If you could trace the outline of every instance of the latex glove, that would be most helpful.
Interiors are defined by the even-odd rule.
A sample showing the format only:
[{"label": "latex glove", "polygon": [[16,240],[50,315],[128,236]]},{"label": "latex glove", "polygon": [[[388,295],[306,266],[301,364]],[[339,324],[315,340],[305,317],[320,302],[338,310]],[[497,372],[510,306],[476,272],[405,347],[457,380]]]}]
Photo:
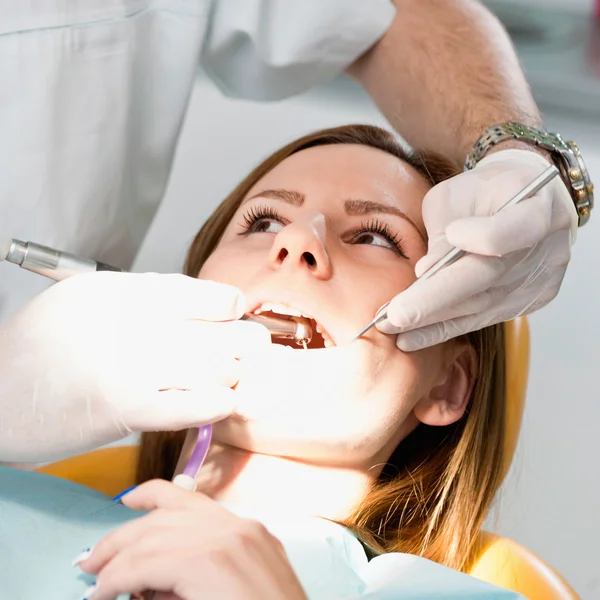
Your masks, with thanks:
[{"label": "latex glove", "polygon": [[183,275],[133,274],[102,272],[72,277],[53,286],[38,296],[0,330],[0,461],[29,462],[51,460],[122,439],[133,432],[183,429],[215,422],[229,416],[235,407],[235,393],[231,388],[238,382],[239,358],[270,345],[270,334],[263,326],[243,321],[213,322],[240,318],[245,310],[245,296],[236,288],[209,281],[200,281]]},{"label": "latex glove", "polygon": [[128,508],[152,512],[126,524],[100,541],[90,553],[86,552],[75,561],[84,572],[97,575],[96,584],[85,596],[87,600],[111,600],[121,593],[135,594],[148,590],[156,591],[151,600],[194,600],[200,598],[222,598],[230,600],[306,600],[306,596],[287,558],[281,543],[256,521],[238,517],[205,495],[182,490],[167,481],[155,480],[142,484],[121,499]]},{"label": "latex glove", "polygon": [[569,192],[560,177],[556,177],[533,197],[495,214],[498,209],[548,167],[550,163],[533,151],[510,149],[497,152],[485,158],[473,169],[435,186],[426,196],[423,203],[423,217],[429,240],[428,254],[416,264],[415,271],[418,277],[454,246],[470,253],[427,280],[419,281],[394,298],[387,309],[388,319],[376,326],[384,333],[398,334],[397,345],[401,350],[410,351],[430,346],[475,330],[533,312],[550,302],[558,293],[570,256],[570,248],[575,239],[577,227],[577,214]]}]

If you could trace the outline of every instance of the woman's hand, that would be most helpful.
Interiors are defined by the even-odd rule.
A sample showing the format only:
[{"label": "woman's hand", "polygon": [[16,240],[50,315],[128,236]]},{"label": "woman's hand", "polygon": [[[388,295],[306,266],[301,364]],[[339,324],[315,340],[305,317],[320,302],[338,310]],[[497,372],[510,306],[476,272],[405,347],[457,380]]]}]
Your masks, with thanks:
[{"label": "woman's hand", "polygon": [[201,493],[182,490],[167,481],[153,480],[140,486],[122,498],[122,502],[131,509],[152,511],[146,515],[128,523],[104,538],[93,550],[90,556],[77,564],[84,572],[97,575],[96,587],[85,597],[89,600],[111,600],[119,594],[156,591],[151,600],[193,600],[219,598],[230,600],[306,600],[306,596],[288,561],[282,544],[258,522],[238,517]]},{"label": "woman's hand", "polygon": [[239,379],[238,359],[270,346],[270,333],[257,324],[237,320],[245,312],[245,296],[234,287],[181,275],[137,274],[102,272],[73,277],[56,284],[38,296],[0,330],[0,460],[27,462],[49,460],[116,441],[134,432],[183,429],[212,423],[229,416],[235,407],[235,386]]}]

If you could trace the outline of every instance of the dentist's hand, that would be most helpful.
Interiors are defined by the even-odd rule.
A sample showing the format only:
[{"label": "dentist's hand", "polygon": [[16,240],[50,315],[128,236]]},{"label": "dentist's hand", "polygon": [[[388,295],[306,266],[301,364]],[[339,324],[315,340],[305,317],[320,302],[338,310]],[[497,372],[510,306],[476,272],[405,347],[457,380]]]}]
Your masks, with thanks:
[{"label": "dentist's hand", "polygon": [[418,282],[394,298],[387,309],[388,318],[377,326],[383,333],[398,334],[397,344],[400,349],[410,351],[430,346],[475,330],[533,312],[550,302],[558,293],[570,256],[570,249],[576,235],[577,215],[571,197],[560,177],[556,177],[533,197],[495,214],[498,209],[548,167],[549,163],[540,155],[531,151],[511,149],[500,151],[485,158],[471,171],[463,173],[434,187],[423,201],[423,216],[429,239],[428,254],[417,263],[415,271],[418,277],[454,246],[470,253],[428,279]]},{"label": "dentist's hand", "polygon": [[24,462],[49,460],[119,440],[133,432],[182,429],[216,422],[231,414],[235,406],[235,391],[231,389],[238,381],[238,359],[271,345],[269,332],[259,325],[237,320],[245,312],[245,298],[239,290],[219,283],[198,280],[181,275],[94,273],[70,278],[51,287],[30,303],[0,330],[0,461]]}]

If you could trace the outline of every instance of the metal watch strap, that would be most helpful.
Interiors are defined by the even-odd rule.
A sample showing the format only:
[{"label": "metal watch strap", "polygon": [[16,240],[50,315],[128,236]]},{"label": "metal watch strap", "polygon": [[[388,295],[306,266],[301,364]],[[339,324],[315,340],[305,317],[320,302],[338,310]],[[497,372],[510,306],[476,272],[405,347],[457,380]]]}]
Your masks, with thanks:
[{"label": "metal watch strap", "polygon": [[563,179],[571,194],[578,214],[579,227],[588,222],[594,203],[594,187],[578,147],[574,142],[570,141],[565,142],[559,134],[546,132],[539,129],[515,122],[506,122],[486,129],[483,135],[476,141],[471,152],[467,157],[464,169],[469,170],[474,168],[493,146],[507,139],[514,139],[533,144],[551,153],[563,167],[562,171]]}]

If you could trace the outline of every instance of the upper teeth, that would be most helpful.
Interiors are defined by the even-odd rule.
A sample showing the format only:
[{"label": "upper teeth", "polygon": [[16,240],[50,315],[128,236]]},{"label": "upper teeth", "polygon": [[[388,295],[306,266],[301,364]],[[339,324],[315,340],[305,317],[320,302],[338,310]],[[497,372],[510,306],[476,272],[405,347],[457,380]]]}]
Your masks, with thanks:
[{"label": "upper teeth", "polygon": [[254,314],[260,314],[264,312],[270,311],[275,313],[280,314],[299,317],[311,318],[311,316],[303,313],[291,307],[285,305],[272,303],[263,303],[260,307],[254,310]]}]

